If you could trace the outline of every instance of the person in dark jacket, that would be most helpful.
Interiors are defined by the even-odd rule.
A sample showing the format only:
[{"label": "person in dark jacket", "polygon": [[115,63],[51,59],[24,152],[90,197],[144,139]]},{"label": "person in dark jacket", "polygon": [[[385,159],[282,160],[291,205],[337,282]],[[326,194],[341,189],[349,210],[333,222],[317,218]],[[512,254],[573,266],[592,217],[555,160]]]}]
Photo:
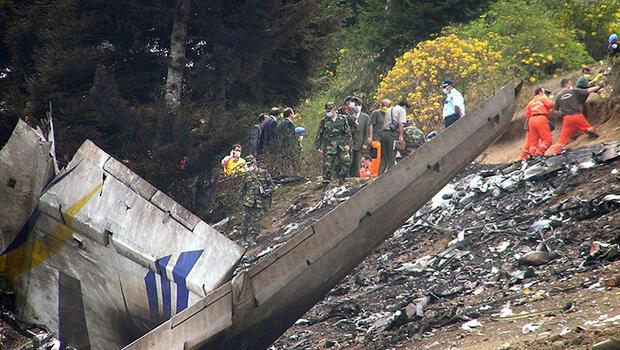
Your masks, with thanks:
[{"label": "person in dark jacket", "polygon": [[258,124],[253,125],[250,131],[249,136],[250,154],[256,157],[260,150],[260,143],[262,124],[266,117],[266,113],[261,113],[258,118]]},{"label": "person in dark jacket", "polygon": [[259,153],[265,153],[265,151],[269,149],[269,145],[276,137],[277,122],[277,118],[281,113],[279,108],[273,107],[270,112],[266,117],[262,124],[261,131],[261,136],[259,144]]}]

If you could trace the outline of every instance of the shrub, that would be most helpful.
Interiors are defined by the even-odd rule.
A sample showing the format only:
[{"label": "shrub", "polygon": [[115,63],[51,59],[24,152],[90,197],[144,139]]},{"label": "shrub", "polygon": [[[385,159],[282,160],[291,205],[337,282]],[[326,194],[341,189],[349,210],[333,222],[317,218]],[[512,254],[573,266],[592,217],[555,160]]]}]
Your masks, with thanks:
[{"label": "shrub", "polygon": [[577,40],[577,32],[574,28],[565,26],[556,14],[553,3],[544,3],[535,1],[515,0],[500,0],[492,5],[486,13],[462,28],[463,34],[482,40],[486,40],[491,48],[501,52],[506,59],[507,66],[516,76],[534,83],[540,79],[554,74],[558,69],[565,70],[575,70],[582,64],[592,60],[586,51],[585,46]]},{"label": "shrub", "polygon": [[443,95],[439,87],[442,80],[449,77],[454,80],[457,87],[463,92],[473,83],[484,81],[498,73],[501,62],[501,56],[499,52],[491,50],[485,41],[474,39],[462,39],[453,34],[448,34],[434,39],[421,42],[414,49],[407,52],[401,57],[397,59],[395,65],[382,80],[376,95],[376,100],[388,98],[395,102],[406,97],[412,105],[411,113],[418,126],[425,130],[434,129],[441,120]]}]

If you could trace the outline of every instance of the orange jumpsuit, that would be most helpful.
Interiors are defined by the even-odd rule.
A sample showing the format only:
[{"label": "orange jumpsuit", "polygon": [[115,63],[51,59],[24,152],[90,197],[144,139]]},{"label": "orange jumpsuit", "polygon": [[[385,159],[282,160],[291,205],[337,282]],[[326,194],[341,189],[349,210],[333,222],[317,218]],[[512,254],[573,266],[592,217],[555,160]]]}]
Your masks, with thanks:
[{"label": "orange jumpsuit", "polygon": [[372,177],[371,170],[371,169],[364,166],[362,166],[359,171],[359,177],[364,180],[370,179]]},{"label": "orange jumpsuit", "polygon": [[562,152],[564,146],[572,140],[574,136],[577,131],[583,132],[590,131],[594,131],[594,129],[590,123],[586,119],[582,112],[577,114],[563,116],[562,128],[559,140],[550,150],[553,154],[558,154]]},{"label": "orange jumpsuit", "polygon": [[379,141],[373,140],[371,146],[372,150],[373,148],[376,153],[376,157],[371,159],[371,167],[370,165],[371,176],[378,176],[380,167],[381,157],[381,144]]},{"label": "orange jumpsuit", "polygon": [[525,152],[531,156],[540,155],[544,155],[546,151],[552,144],[552,136],[547,119],[549,112],[554,108],[554,103],[550,98],[543,94],[534,97],[526,106],[525,115],[528,120],[528,130],[526,133],[526,142],[522,151]]},{"label": "orange jumpsuit", "polygon": [[556,144],[551,147],[550,151],[554,154],[558,154],[562,151],[564,146],[572,140],[576,132],[580,131],[581,132],[594,131],[593,127],[586,119],[582,112],[584,104],[588,96],[587,90],[583,89],[572,89],[563,92],[556,100],[555,109],[560,111],[563,115],[562,128],[560,137]]}]

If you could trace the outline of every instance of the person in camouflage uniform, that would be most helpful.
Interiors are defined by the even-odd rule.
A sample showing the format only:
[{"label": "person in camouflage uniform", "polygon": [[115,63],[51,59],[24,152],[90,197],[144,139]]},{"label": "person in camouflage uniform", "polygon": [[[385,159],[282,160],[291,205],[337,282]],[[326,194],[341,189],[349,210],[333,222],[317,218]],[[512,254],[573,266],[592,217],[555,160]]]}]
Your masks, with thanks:
[{"label": "person in camouflage uniform", "polygon": [[340,185],[342,184],[350,169],[351,160],[349,154],[349,146],[351,143],[351,131],[345,115],[338,115],[335,103],[330,102],[325,105],[325,109],[326,117],[322,120],[316,137],[315,146],[323,155],[323,190],[325,191],[334,173],[338,176]]},{"label": "person in camouflage uniform", "polygon": [[247,237],[255,238],[260,230],[260,220],[270,205],[271,194],[273,190],[273,181],[268,171],[259,167],[255,159],[251,154],[246,157],[246,163],[248,170],[244,177],[243,181],[241,185],[240,194],[243,209],[242,234]]},{"label": "person in camouflage uniform", "polygon": [[403,158],[410,154],[418,148],[422,146],[426,141],[426,137],[422,131],[416,127],[412,121],[408,121],[403,131],[406,148],[403,152],[402,150],[401,153],[402,158]]}]

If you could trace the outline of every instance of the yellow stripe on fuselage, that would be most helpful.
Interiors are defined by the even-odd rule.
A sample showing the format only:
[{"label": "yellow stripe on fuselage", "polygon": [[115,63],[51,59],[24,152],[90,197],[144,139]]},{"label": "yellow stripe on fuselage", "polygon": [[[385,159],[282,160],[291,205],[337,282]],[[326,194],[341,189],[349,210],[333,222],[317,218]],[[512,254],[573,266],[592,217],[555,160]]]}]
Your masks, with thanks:
[{"label": "yellow stripe on fuselage", "polygon": [[0,278],[13,281],[23,273],[39,265],[58,252],[64,247],[72,236],[73,230],[68,226],[78,213],[104,185],[103,181],[63,213],[66,224],[62,223],[58,226],[49,234],[37,239],[30,239],[12,251],[0,257]]}]

